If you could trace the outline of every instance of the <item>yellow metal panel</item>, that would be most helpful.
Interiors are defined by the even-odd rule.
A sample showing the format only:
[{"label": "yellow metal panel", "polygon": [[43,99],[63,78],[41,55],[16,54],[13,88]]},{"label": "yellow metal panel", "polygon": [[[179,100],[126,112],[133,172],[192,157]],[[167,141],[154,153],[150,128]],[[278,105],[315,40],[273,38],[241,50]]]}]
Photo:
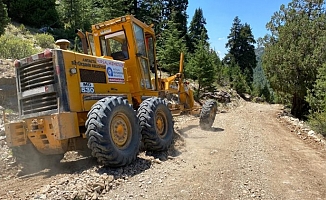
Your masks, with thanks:
[{"label": "yellow metal panel", "polygon": [[158,97],[158,93],[160,93],[158,91],[146,90],[142,93],[142,96],[149,96]]},{"label": "yellow metal panel", "polygon": [[113,93],[128,93],[130,92],[129,88],[129,84],[128,83],[120,84],[116,83],[104,84],[98,83],[94,83],[95,94],[105,94],[109,95]]},{"label": "yellow metal panel", "polygon": [[62,140],[80,136],[78,122],[77,113],[72,112],[70,113],[66,113],[52,114],[51,117],[52,122],[53,126],[54,137],[59,140]]},{"label": "yellow metal panel", "polygon": [[98,100],[87,100],[85,101],[84,102],[84,110],[85,110],[89,111],[91,108]]},{"label": "yellow metal panel", "polygon": [[68,144],[68,140],[59,140],[53,135],[55,135],[54,131],[54,127],[52,123],[51,116],[47,115],[47,116],[38,117],[34,118],[25,119],[24,126],[28,129],[26,130],[28,138],[37,149],[42,153],[47,155],[52,154],[62,154],[66,152],[67,150]]},{"label": "yellow metal panel", "polygon": [[18,146],[26,144],[27,140],[27,135],[26,135],[23,122],[15,122],[17,123],[13,123],[5,124],[5,129],[7,145],[10,147],[14,146]]},{"label": "yellow metal panel", "polygon": [[65,70],[67,85],[68,97],[69,101],[70,111],[77,111],[77,112],[82,110],[82,103],[80,97],[80,93],[79,76],[76,74],[70,74],[70,69],[72,68],[76,68],[76,57],[74,52],[68,51],[64,51],[63,49],[63,55],[65,63]]},{"label": "yellow metal panel", "polygon": [[[97,101],[93,100],[89,101],[84,101],[84,96],[91,96],[95,94],[97,95],[106,96],[113,95],[114,93],[119,94],[123,93],[130,94],[130,83],[128,79],[127,71],[125,67],[123,67],[124,81],[116,83],[110,83],[107,75],[106,78],[106,83],[91,83],[94,88],[93,93],[81,93],[80,84],[81,81],[79,75],[79,69],[93,70],[100,71],[104,72],[106,74],[106,67],[105,62],[113,63],[112,62],[116,63],[120,63],[124,66],[124,62],[119,61],[115,61],[105,58],[101,57],[101,58],[89,55],[82,54],[78,53],[74,53],[76,59],[72,60],[67,60],[68,63],[72,62],[76,64],[75,66],[77,70],[77,74],[70,74],[69,69],[66,69],[67,84],[69,100],[69,103],[71,111],[78,111],[76,112],[85,111],[89,111],[90,107]],[[68,55],[67,58],[71,58]]]},{"label": "yellow metal panel", "polygon": [[[120,93],[110,92],[112,93],[104,94],[98,94],[101,96],[95,99],[87,99],[87,97],[92,97],[92,95],[83,95],[83,101],[84,109],[85,111],[89,111],[94,104],[101,99],[106,98],[104,97],[112,96],[125,97],[131,105],[132,103],[131,95],[126,93]],[[93,97],[96,97],[96,95],[93,95]]]},{"label": "yellow metal panel", "polygon": [[190,102],[189,101],[190,108],[193,108],[194,106],[195,101],[194,103],[193,90],[191,89],[189,89],[188,94],[189,94],[189,98]]}]

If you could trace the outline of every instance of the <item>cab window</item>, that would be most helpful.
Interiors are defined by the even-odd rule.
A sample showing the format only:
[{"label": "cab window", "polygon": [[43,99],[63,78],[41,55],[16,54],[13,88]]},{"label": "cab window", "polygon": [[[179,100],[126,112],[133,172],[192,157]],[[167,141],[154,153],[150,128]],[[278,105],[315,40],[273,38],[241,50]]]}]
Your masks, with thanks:
[{"label": "cab window", "polygon": [[87,32],[88,42],[88,43],[90,47],[90,53],[95,56],[95,51],[94,38],[92,34],[88,33]]},{"label": "cab window", "polygon": [[149,35],[150,36],[146,36],[146,42],[148,49],[148,57],[150,65],[151,72],[152,71],[154,71],[155,67],[155,58],[154,45],[154,41],[153,37]]},{"label": "cab window", "polygon": [[150,77],[149,66],[149,62],[148,55],[146,49],[145,42],[144,31],[141,27],[134,23],[133,25],[134,33],[136,41],[137,52],[137,56],[140,62],[141,68],[142,77],[141,82],[141,86],[144,88],[148,89],[152,89],[151,76]]},{"label": "cab window", "polygon": [[144,33],[142,28],[136,24],[133,24],[135,36],[136,38],[136,43],[138,51],[137,53],[144,57],[147,57],[146,50],[145,46]]},{"label": "cab window", "polygon": [[119,60],[125,60],[129,59],[128,43],[127,42],[124,31],[119,31],[117,32],[108,34],[100,37],[101,47],[101,55],[104,56],[110,56],[114,59]]}]

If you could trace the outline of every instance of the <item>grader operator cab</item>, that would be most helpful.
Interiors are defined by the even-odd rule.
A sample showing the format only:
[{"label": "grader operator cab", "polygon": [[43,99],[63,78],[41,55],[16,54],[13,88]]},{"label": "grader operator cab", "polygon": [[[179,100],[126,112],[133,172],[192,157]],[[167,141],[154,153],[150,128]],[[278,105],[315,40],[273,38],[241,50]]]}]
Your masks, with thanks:
[{"label": "grader operator cab", "polygon": [[[127,165],[135,159],[139,151],[140,142],[143,142],[145,149],[153,151],[165,151],[171,143],[173,135],[173,120],[171,112],[180,111],[191,111],[194,107],[193,91],[183,83],[183,57],[181,53],[180,72],[172,77],[164,78],[158,76],[155,49],[155,35],[152,28],[133,17],[129,15],[92,25],[92,33],[77,32],[83,43],[83,54],[70,51],[65,48],[46,50],[42,53],[19,60],[15,62],[20,121],[6,124],[5,126],[7,142],[19,162],[23,163],[28,168],[40,163],[44,163],[55,158],[61,159],[66,151],[88,148],[101,164],[115,167]],[[203,107],[200,116],[200,126],[205,129],[209,128],[214,121],[217,108],[216,102],[208,101]],[[177,98],[177,105],[168,105],[164,99],[168,99],[172,95]],[[62,47],[67,47],[67,42],[62,40],[57,43]]]}]

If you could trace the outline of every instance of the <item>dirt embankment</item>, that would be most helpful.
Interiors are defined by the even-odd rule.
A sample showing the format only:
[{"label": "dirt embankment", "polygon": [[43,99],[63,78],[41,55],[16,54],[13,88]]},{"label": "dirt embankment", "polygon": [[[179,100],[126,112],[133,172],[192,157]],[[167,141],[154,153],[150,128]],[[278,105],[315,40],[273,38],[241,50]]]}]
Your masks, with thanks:
[{"label": "dirt embankment", "polygon": [[[68,153],[62,161],[52,168],[43,170],[33,174],[22,176],[17,176],[18,168],[14,163],[5,162],[5,168],[1,167],[0,186],[0,199],[188,199],[322,199],[326,199],[326,153],[324,139],[320,138],[301,122],[295,119],[281,115],[283,106],[242,102],[238,108],[219,113],[210,131],[203,131],[198,126],[198,118],[187,116],[176,117],[174,143],[169,152],[158,154],[142,152],[134,163],[128,166],[120,168],[108,168],[98,165],[93,159],[79,156],[74,152]],[[6,155],[7,149],[2,143],[1,155]],[[6,158],[1,160],[11,161],[10,153]]]},{"label": "dirt embankment", "polygon": [[12,60],[4,60],[0,59],[0,106],[11,109],[16,111],[17,109],[17,95],[15,73],[14,69],[13,62]]}]

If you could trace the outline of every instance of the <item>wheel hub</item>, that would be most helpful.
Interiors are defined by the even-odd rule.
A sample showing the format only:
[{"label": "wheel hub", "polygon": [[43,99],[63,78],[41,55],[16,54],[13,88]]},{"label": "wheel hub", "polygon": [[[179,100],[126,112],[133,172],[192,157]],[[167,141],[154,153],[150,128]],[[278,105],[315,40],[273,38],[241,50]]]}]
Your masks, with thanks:
[{"label": "wheel hub", "polygon": [[211,118],[215,116],[216,110],[214,107],[212,110],[211,108],[210,116]]},{"label": "wheel hub", "polygon": [[131,126],[129,121],[127,117],[123,114],[119,114],[115,116],[114,116],[112,121],[110,131],[113,142],[118,146],[116,147],[122,148],[128,145],[130,137],[131,137]]},{"label": "wheel hub", "polygon": [[165,117],[164,113],[163,113],[159,111],[157,114],[156,119],[156,131],[158,134],[159,135],[162,137],[166,134],[166,128],[165,128],[167,121]]}]

